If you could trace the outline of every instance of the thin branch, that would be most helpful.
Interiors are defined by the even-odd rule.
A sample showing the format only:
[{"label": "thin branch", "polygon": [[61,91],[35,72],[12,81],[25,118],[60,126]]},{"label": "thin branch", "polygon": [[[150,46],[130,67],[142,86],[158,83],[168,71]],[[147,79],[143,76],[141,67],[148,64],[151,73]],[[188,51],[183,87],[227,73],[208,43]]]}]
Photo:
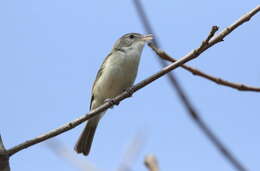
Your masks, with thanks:
[{"label": "thin branch", "polygon": [[230,26],[226,28],[220,33],[214,37],[214,38],[209,41],[209,46],[210,44],[209,48],[210,47],[214,45],[219,42],[223,41],[225,37],[238,27],[242,24],[244,24],[244,23],[249,21],[251,18],[253,16],[260,11],[260,5],[257,5],[256,7],[247,13],[245,14],[236,21]]},{"label": "thin branch", "polygon": [[9,158],[9,156],[5,148],[2,140],[1,135],[0,136],[0,171],[10,171]]},{"label": "thin branch", "polygon": [[199,50],[201,50],[209,44],[209,42],[218,30],[219,28],[216,26],[212,26],[211,30],[206,39],[204,40],[199,48]]},{"label": "thin branch", "polygon": [[[130,91],[124,91],[124,92],[114,98],[113,101],[115,103],[107,102],[95,109],[87,113],[87,115],[79,117],[79,118],[64,125],[45,134],[39,136],[35,138],[24,142],[8,150],[7,151],[7,152],[10,156],[24,149],[41,142],[45,140],[53,137],[71,129],[77,126],[83,122],[98,115],[101,112],[111,107],[115,104],[132,95],[128,92]],[[184,56],[175,62],[169,65],[146,79],[131,87],[131,92],[134,92],[133,93],[146,86],[152,82],[158,79],[166,74],[171,71],[185,63],[197,57],[207,49],[212,46],[212,43],[217,44],[213,41],[214,39],[210,41],[209,40],[209,44],[204,48],[200,50],[198,48]],[[222,33],[218,35],[221,35],[222,39],[229,33],[223,32]],[[241,22],[239,19],[240,24],[235,27],[237,27],[245,22],[245,21]],[[220,39],[216,35],[215,39]],[[258,7],[259,9],[257,10],[260,10],[260,6]]]},{"label": "thin branch", "polygon": [[[242,91],[253,91],[260,92],[260,87],[255,87],[243,84],[231,82],[223,79],[222,78],[218,78],[214,76],[207,74],[197,69],[184,64],[181,67],[195,75],[200,76],[204,78],[212,81],[216,83],[217,84],[229,87]],[[176,60],[176,59],[172,57],[162,50],[156,47],[154,44],[150,43],[148,45],[153,49],[155,53],[163,59],[167,60],[171,62],[175,62]]]},{"label": "thin branch", "polygon": [[[189,116],[191,116],[196,124],[197,124],[206,135],[209,139],[221,153],[236,169],[242,171],[246,170],[238,160],[234,158],[232,154],[221,142],[213,133],[207,126],[199,116],[197,112],[184,92],[177,81],[172,75],[168,74],[171,82],[177,91],[178,94],[187,111],[189,112]],[[204,51],[205,50],[217,43],[224,40],[222,39],[232,31],[245,22],[249,21],[252,16],[256,14],[260,10],[260,6],[259,5],[254,9],[252,10],[248,13],[243,16],[233,24],[229,27],[228,27],[218,35],[213,38],[215,31],[215,29],[212,29],[212,31],[207,38],[198,49],[192,52],[193,54],[199,53],[200,50]],[[155,34],[152,30],[152,28],[147,17],[140,1],[141,0],[133,0],[134,4],[143,24],[146,31],[155,35]],[[160,59],[160,64],[164,65],[164,63]],[[157,42],[154,42],[156,46],[158,46]]]},{"label": "thin branch", "polygon": [[145,161],[144,162],[145,166],[150,170],[148,171],[159,171],[158,161],[157,160],[155,156],[153,155],[149,155],[145,157]]}]

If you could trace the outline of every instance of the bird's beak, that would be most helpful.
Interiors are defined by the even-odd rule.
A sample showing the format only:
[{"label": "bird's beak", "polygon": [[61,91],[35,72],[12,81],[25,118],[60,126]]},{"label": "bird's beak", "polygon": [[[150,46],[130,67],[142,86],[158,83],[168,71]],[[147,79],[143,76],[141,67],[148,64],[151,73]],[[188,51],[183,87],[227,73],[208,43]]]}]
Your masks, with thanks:
[{"label": "bird's beak", "polygon": [[143,35],[141,38],[141,40],[145,41],[149,41],[153,39],[153,38],[152,34],[147,34],[149,35]]}]

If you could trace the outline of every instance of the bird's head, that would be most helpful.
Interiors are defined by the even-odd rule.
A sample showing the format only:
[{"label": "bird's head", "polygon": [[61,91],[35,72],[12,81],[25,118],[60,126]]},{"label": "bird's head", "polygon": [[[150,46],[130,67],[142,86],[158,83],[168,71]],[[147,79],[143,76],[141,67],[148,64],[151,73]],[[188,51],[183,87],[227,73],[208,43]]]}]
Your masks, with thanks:
[{"label": "bird's head", "polygon": [[128,50],[135,50],[142,51],[143,47],[144,47],[145,43],[153,39],[152,34],[144,35],[137,33],[129,33],[122,36],[122,37],[117,40],[113,47],[113,50],[119,50],[124,52]]}]

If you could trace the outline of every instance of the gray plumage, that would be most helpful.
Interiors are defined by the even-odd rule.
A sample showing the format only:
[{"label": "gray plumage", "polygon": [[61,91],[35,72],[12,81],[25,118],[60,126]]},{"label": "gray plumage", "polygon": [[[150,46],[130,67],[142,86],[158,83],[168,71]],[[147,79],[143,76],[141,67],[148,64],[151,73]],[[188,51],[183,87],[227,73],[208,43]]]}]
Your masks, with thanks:
[{"label": "gray plumage", "polygon": [[[103,104],[106,99],[112,98],[118,95],[128,88],[133,85],[137,74],[140,58],[145,42],[152,39],[151,35],[142,35],[138,33],[129,33],[124,35],[119,39],[115,43],[110,54],[106,57],[99,70],[97,74],[96,79],[93,85],[92,92],[92,96],[90,106],[90,110],[94,109]],[[94,135],[99,121],[105,112],[96,117],[89,120],[83,131],[80,136],[74,148],[77,153],[83,153],[84,155],[88,155],[90,151],[91,145],[93,141]]]}]

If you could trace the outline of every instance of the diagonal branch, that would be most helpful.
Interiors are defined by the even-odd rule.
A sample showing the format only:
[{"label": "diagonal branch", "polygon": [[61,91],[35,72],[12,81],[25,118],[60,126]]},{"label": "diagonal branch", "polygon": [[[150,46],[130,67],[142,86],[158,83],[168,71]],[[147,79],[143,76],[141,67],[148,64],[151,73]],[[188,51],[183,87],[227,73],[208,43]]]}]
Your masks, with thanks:
[{"label": "diagonal branch", "polygon": [[[181,67],[195,75],[200,76],[204,78],[212,81],[218,84],[236,89],[242,91],[253,91],[260,92],[260,87],[256,87],[243,84],[231,82],[220,78],[218,78],[203,72],[197,69],[184,64]],[[162,50],[156,47],[154,44],[150,43],[148,45],[153,49],[155,53],[163,59],[167,60],[171,62],[175,62],[176,60],[176,59],[172,57]]]},{"label": "diagonal branch", "polygon": [[[67,131],[77,126],[85,121],[98,115],[103,111],[126,98],[127,98],[131,95],[128,91],[124,91],[124,92],[117,96],[113,99],[114,104],[110,103],[112,102],[107,102],[95,109],[87,113],[87,115],[79,117],[79,118],[51,131],[30,140],[24,142],[7,150],[8,155],[10,156],[24,149],[41,142],[47,139],[51,138]],[[207,49],[217,43],[214,40],[222,39],[227,35],[230,33],[225,31],[222,32],[217,36],[209,41],[208,45],[203,48],[198,48],[184,56],[175,62],[169,65],[146,79],[131,87],[131,89],[133,93],[146,86],[152,82],[158,79],[176,68],[189,61],[197,57]],[[252,10],[248,15],[251,15],[251,17],[256,13],[255,11],[257,10],[257,13],[260,9],[260,6]],[[238,20],[239,24],[236,24],[236,26],[233,30],[245,22],[242,17],[242,19]]]}]

